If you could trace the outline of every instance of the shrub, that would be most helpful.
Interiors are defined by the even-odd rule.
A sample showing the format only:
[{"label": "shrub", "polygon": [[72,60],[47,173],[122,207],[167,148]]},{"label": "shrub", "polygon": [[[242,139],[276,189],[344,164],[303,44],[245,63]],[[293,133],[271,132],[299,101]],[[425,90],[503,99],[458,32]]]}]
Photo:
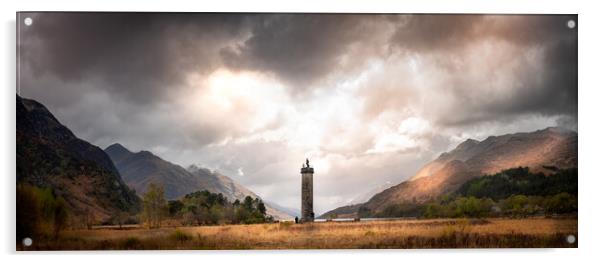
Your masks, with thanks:
[{"label": "shrub", "polygon": [[139,249],[141,245],[141,241],[138,238],[134,237],[127,237],[121,244],[123,249]]},{"label": "shrub", "polygon": [[17,230],[17,240],[21,240],[26,237],[31,237],[31,238],[44,236],[57,238],[62,230],[66,227],[69,215],[66,203],[62,197],[58,197],[48,188],[40,188],[35,186],[25,185],[17,185],[17,193],[16,197],[17,209]]},{"label": "shrub", "polygon": [[173,239],[181,243],[183,243],[189,240],[192,240],[192,236],[184,232],[179,229],[178,229],[174,231],[175,232],[171,235],[172,239]]},{"label": "shrub", "polygon": [[566,213],[577,212],[577,198],[574,196],[567,193],[560,193],[558,194],[546,199],[544,202],[546,212],[556,214]]}]

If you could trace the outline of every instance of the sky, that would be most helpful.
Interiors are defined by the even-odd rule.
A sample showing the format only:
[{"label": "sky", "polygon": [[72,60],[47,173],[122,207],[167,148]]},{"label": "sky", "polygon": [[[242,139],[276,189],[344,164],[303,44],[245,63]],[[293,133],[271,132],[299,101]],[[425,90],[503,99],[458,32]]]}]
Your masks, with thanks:
[{"label": "sky", "polygon": [[314,168],[314,208],[317,215],[333,209],[386,184],[397,184],[413,176],[420,167],[469,138],[481,140],[491,135],[533,131],[555,125],[577,131],[577,15],[413,15],[285,14],[21,13],[21,17],[32,17],[32,25],[19,25],[19,89],[21,95],[42,102],[65,125],[79,137],[103,148],[117,142],[133,151],[148,150],[167,160],[185,167],[192,164],[215,170],[229,176],[269,201],[296,209],[300,206],[300,167],[307,157]]}]

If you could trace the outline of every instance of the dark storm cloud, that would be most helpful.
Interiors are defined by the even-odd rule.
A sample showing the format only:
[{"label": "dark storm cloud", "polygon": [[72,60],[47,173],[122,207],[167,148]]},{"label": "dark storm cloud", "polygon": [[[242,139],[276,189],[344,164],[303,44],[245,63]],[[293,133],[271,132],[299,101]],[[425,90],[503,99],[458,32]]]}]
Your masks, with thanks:
[{"label": "dark storm cloud", "polygon": [[102,13],[39,13],[34,16],[35,26],[23,29],[21,46],[24,62],[30,66],[34,75],[51,74],[66,82],[85,82],[91,79],[99,79],[104,88],[116,93],[126,95],[131,100],[141,102],[151,101],[185,80],[185,72],[201,72],[215,65],[215,57],[211,49],[236,36],[240,33],[243,16],[203,14],[205,15]]},{"label": "dark storm cloud", "polygon": [[397,31],[391,36],[391,42],[407,50],[426,52],[443,51],[447,53],[453,53],[458,48],[466,47],[470,43],[485,39],[491,39],[507,41],[521,46],[538,45],[546,45],[548,41],[573,40],[576,36],[576,30],[567,28],[567,21],[571,19],[577,22],[577,16],[569,15],[408,15],[396,19]]},{"label": "dark storm cloud", "polygon": [[[540,114],[545,116],[564,115],[576,117],[577,107],[577,30],[568,28],[567,23],[570,19],[577,21],[577,16],[551,15],[535,15],[525,16],[503,15],[498,16],[482,15],[418,15],[406,17],[398,22],[397,32],[390,39],[402,52],[427,57],[432,64],[448,73],[446,90],[454,95],[449,100],[456,100],[455,110],[441,116],[440,125],[468,125],[478,122],[524,114]],[[485,41],[504,44],[514,50],[507,54],[509,58],[500,62],[507,63],[518,63],[504,73],[509,80],[506,87],[511,95],[494,99],[487,99],[487,81],[496,78],[499,73],[492,64],[490,70],[483,69],[482,74],[491,74],[481,81],[466,74],[467,69],[477,61],[467,59],[468,55],[477,44]],[[530,52],[541,50],[543,54],[543,60],[540,64],[529,65]],[[488,59],[483,55],[482,60]],[[499,64],[500,69],[505,65]]]},{"label": "dark storm cloud", "polygon": [[577,111],[577,44],[575,39],[569,40],[558,40],[547,42],[544,48],[544,58],[542,66],[542,71],[539,80],[533,75],[528,74],[528,72],[517,72],[518,81],[523,84],[518,87],[513,96],[505,100],[501,100],[495,105],[488,109],[479,109],[488,112],[491,118],[495,114],[502,113],[507,114],[538,113],[546,116],[563,115],[568,115],[576,117]]},{"label": "dark storm cloud", "polygon": [[204,73],[224,64],[232,69],[240,69],[271,72],[282,81],[296,87],[305,87],[327,75],[342,64],[342,58],[353,44],[359,43],[361,47],[353,54],[352,64],[358,63],[363,55],[361,49],[369,49],[376,54],[376,48],[368,47],[373,42],[369,39],[382,32],[379,22],[385,22],[383,16],[341,15],[265,14],[158,14],[140,13],[136,14],[120,13],[38,13],[33,15],[36,23],[32,28],[24,28],[21,46],[24,62],[30,65],[35,74],[48,73],[56,76],[66,82],[87,81],[93,77],[105,82],[105,89],[129,96],[133,101],[150,102],[185,81],[185,74],[190,72]]},{"label": "dark storm cloud", "polygon": [[447,50],[461,47],[465,43],[474,40],[477,25],[482,22],[484,16],[480,15],[414,15],[404,17],[396,22],[398,25],[396,33],[391,37],[391,42],[400,46],[406,49],[418,52],[429,52],[442,49]]},{"label": "dark storm cloud", "polygon": [[[245,15],[202,14],[100,13],[23,13],[22,17],[29,16],[36,22],[32,27],[21,27],[20,47],[22,69],[20,82],[22,95],[37,99],[51,108],[70,127],[84,138],[102,146],[118,141],[126,141],[143,149],[162,146],[179,147],[183,145],[205,145],[225,137],[222,127],[193,124],[186,116],[192,113],[177,110],[183,105],[173,105],[173,95],[185,93],[190,89],[186,82],[188,73],[205,74],[220,66],[219,49],[236,39],[244,30]],[[165,131],[164,127],[172,127],[171,131]]]},{"label": "dark storm cloud", "polygon": [[[312,84],[335,72],[342,72],[344,78],[351,74],[351,67],[361,65],[371,58],[387,60],[393,49],[407,56],[418,56],[438,70],[448,73],[442,78],[447,84],[442,92],[449,93],[452,111],[448,109],[434,118],[442,125],[465,125],[510,115],[532,114],[576,116],[577,104],[577,51],[577,30],[568,28],[565,23],[570,19],[576,20],[577,16],[451,15],[406,15],[284,14],[212,14],[34,13],[35,26],[23,28],[21,46],[23,64],[32,70],[23,75],[22,84],[41,84],[28,79],[46,75],[53,77],[56,85],[49,97],[79,99],[72,91],[76,84],[92,85],[97,89],[102,89],[127,102],[144,104],[155,101],[185,84],[186,74],[193,72],[203,74],[209,73],[219,67],[269,72],[295,90],[313,89]],[[481,80],[466,75],[466,69],[476,62],[466,58],[475,44],[485,41],[505,43],[515,50],[507,54],[519,63],[507,73],[510,92],[508,96],[493,99],[477,99],[487,95],[483,80],[494,79],[497,72],[492,66]],[[369,90],[374,96],[364,94],[371,117],[383,111],[404,106],[414,98],[403,81],[391,81],[396,77],[415,73],[389,72],[390,76],[382,76],[388,82],[385,90],[380,91],[376,81]],[[544,58],[540,65],[528,65],[529,51],[542,50]],[[383,104],[383,94],[403,94],[403,96],[388,96]],[[34,89],[42,87],[23,87]]]},{"label": "dark storm cloud", "polygon": [[[285,82],[299,88],[306,88],[342,65],[342,56],[349,52],[349,48],[357,43],[368,46],[372,44],[371,38],[379,34],[376,23],[385,22],[384,17],[380,16],[313,14],[288,14],[284,15],[263,15],[259,17],[254,17],[251,29],[251,37],[239,46],[222,49],[222,56],[228,66],[234,68],[245,68],[273,72]],[[355,53],[353,59],[354,63],[359,63],[363,54]],[[380,31],[385,30],[381,26]],[[371,51],[377,53],[375,49]]]}]

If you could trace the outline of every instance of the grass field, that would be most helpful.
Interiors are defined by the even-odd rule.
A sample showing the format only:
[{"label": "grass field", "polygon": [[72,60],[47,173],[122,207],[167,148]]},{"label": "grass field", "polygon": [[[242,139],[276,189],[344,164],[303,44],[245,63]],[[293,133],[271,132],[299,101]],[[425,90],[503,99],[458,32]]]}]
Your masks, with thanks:
[{"label": "grass field", "polygon": [[530,218],[528,219],[473,219],[406,220],[367,222],[330,222],[307,224],[293,224],[289,222],[251,225],[234,225],[144,229],[140,228],[123,230],[115,229],[75,230],[65,231],[58,240],[34,241],[33,246],[26,248],[18,244],[18,250],[87,250],[120,249],[158,249],[162,250],[181,249],[321,249],[336,248],[343,249],[366,248],[509,248],[532,247],[577,247],[577,242],[570,244],[566,241],[567,235],[577,235],[577,218]]}]

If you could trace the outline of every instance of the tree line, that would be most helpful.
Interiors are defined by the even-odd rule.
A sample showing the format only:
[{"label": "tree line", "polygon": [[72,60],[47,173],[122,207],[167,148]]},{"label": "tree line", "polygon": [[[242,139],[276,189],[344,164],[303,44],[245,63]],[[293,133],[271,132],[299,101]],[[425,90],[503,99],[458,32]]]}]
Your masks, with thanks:
[{"label": "tree line", "polygon": [[502,172],[473,179],[465,183],[456,191],[425,204],[418,204],[414,202],[408,202],[391,205],[387,207],[381,212],[375,213],[364,207],[360,207],[358,213],[360,217],[403,217],[436,218],[481,217],[522,217],[540,215],[570,214],[577,212],[577,169],[556,169],[552,175],[545,175],[541,173],[531,173],[528,167],[519,167],[502,171]]},{"label": "tree line", "polygon": [[183,225],[247,224],[272,222],[273,218],[266,214],[266,207],[261,199],[247,196],[242,200],[231,202],[220,193],[216,194],[205,190],[191,193],[178,200],[166,200],[163,186],[150,184],[143,196],[143,208],[141,213],[137,214],[131,212],[119,211],[109,219],[102,222],[98,222],[91,211],[87,210],[78,212],[70,211],[65,200],[50,188],[34,186],[27,184],[18,184],[16,190],[16,201],[17,205],[16,226],[17,241],[27,237],[36,238],[57,239],[62,231],[68,227],[75,228],[91,228],[94,224],[111,225],[117,225],[121,228],[124,224],[142,224],[147,227],[152,228],[161,227],[166,220]]},{"label": "tree line", "polygon": [[228,224],[249,224],[270,222],[274,219],[266,213],[266,209],[265,205],[261,199],[247,196],[241,201],[237,199],[233,203],[220,193],[212,193],[206,190],[190,193],[178,200],[174,200],[166,201],[163,187],[151,183],[143,198],[143,210],[141,218],[144,223],[149,227],[153,228],[161,226],[162,221],[167,220],[174,220],[183,225],[205,225]]}]

